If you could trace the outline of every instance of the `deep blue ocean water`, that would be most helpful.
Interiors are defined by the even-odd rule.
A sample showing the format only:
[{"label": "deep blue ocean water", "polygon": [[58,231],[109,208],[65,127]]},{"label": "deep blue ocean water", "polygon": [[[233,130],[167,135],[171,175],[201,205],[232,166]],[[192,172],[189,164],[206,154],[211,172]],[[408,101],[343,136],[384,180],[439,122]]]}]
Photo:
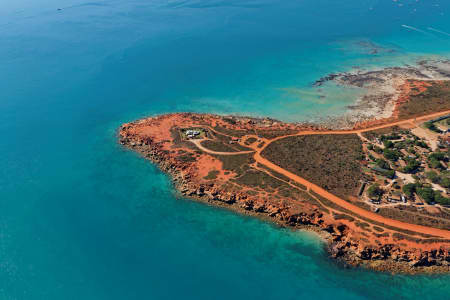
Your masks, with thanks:
[{"label": "deep blue ocean water", "polygon": [[330,0],[279,1],[269,0],[182,0],[178,1],[144,0],[3,0],[0,4],[0,299],[368,299],[448,299],[450,294],[449,276],[396,276],[355,269],[344,269],[328,259],[320,241],[312,233],[294,232],[224,210],[176,197],[168,178],[151,164],[115,143],[119,124],[147,115],[177,111],[234,113],[276,117],[287,121],[310,120],[342,113],[361,91],[329,86],[319,91],[310,85],[314,80],[331,72],[350,70],[354,66],[375,67],[411,63],[421,58],[450,56],[450,1]]}]

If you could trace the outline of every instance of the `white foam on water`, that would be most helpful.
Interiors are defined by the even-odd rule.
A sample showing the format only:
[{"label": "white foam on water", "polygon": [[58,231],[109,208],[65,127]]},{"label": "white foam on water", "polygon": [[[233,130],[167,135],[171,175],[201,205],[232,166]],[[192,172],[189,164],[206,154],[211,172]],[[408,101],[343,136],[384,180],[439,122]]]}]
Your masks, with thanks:
[{"label": "white foam on water", "polygon": [[450,36],[450,33],[448,33],[444,31],[440,30],[430,27],[426,28],[431,31],[432,31],[443,34],[443,35]]}]

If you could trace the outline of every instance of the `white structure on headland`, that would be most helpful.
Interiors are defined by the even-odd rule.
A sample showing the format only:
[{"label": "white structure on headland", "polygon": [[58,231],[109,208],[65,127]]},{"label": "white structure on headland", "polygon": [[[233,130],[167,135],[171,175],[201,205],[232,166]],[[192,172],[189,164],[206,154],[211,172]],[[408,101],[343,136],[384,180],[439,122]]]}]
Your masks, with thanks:
[{"label": "white structure on headland", "polygon": [[188,130],[186,131],[186,135],[188,138],[192,138],[197,136],[200,135],[200,131],[196,130]]}]

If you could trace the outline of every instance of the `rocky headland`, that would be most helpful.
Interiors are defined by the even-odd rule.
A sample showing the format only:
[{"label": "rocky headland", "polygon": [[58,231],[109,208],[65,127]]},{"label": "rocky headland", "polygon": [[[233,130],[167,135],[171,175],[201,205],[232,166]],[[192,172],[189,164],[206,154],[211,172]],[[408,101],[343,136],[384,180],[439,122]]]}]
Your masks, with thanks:
[{"label": "rocky headland", "polygon": [[[125,124],[119,129],[120,143],[156,164],[162,171],[170,175],[177,191],[184,196],[217,206],[223,206],[243,214],[249,214],[294,229],[308,229],[316,232],[326,241],[327,249],[331,257],[338,259],[352,266],[361,266],[382,271],[410,273],[427,273],[446,272],[450,271],[450,240],[437,236],[399,229],[366,219],[329,203],[326,199],[284,176],[268,168],[254,159],[254,153],[271,140],[290,135],[303,130],[323,132],[323,127],[283,123],[275,120],[205,114],[180,113],[157,116]],[[196,131],[203,136],[199,138],[186,136],[187,130]]]}]

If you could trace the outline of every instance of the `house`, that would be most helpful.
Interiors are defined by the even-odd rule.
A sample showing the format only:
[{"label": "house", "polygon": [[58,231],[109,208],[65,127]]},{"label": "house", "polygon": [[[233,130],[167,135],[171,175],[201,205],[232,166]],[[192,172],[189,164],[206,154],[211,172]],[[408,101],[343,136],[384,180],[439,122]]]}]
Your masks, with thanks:
[{"label": "house", "polygon": [[200,135],[200,131],[196,130],[188,130],[186,131],[186,135],[188,138],[192,138],[197,136]]},{"label": "house", "polygon": [[388,198],[388,202],[395,203],[400,202],[401,200],[401,198],[397,196],[392,196]]}]

